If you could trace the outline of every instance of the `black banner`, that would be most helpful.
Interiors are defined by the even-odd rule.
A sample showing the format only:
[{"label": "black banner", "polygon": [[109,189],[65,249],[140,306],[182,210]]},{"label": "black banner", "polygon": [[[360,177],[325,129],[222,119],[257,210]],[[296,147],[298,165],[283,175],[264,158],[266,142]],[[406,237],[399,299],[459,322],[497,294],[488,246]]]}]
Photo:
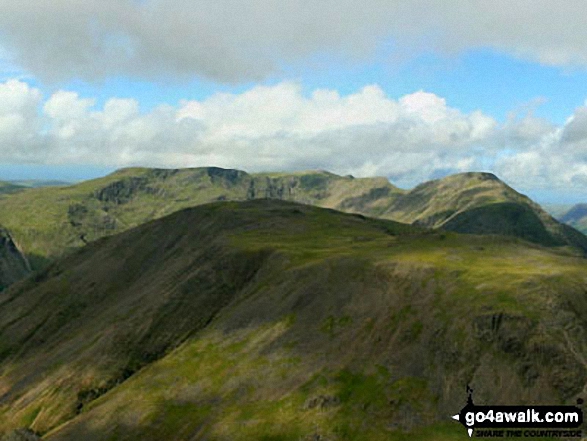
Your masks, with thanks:
[{"label": "black banner", "polygon": [[[536,406],[478,406],[473,403],[472,390],[467,386],[468,398],[466,406],[457,414],[451,417],[465,426],[470,437],[476,429],[488,429],[492,428],[507,429],[522,429],[526,428],[539,429],[571,429],[580,427],[583,422],[583,413],[579,407],[570,405]],[[578,400],[578,404],[582,404],[582,400]]]}]

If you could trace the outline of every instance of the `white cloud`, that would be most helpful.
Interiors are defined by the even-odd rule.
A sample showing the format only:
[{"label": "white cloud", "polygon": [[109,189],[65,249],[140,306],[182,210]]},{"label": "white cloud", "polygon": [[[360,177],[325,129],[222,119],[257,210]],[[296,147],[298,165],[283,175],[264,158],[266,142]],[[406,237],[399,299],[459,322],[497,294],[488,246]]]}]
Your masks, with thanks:
[{"label": "white cloud", "polygon": [[50,99],[44,104],[44,113],[46,114],[56,121],[69,121],[79,119],[85,116],[88,109],[94,105],[95,101],[91,99],[80,99],[78,94],[74,92],[58,91],[50,97]]},{"label": "white cloud", "polygon": [[562,126],[558,127],[533,117],[529,116],[517,122],[511,122],[505,127],[504,132],[508,133],[510,143],[494,164],[495,170],[513,185],[523,190],[529,190],[538,188],[568,192],[585,192],[587,188],[587,112],[586,107],[578,107]]},{"label": "white cloud", "polygon": [[396,100],[389,97],[376,85],[370,85],[348,95],[340,95],[337,91],[321,89],[306,95],[298,84],[286,82],[272,86],[257,86],[239,94],[218,93],[202,101],[183,101],[176,107],[162,105],[147,113],[141,111],[137,100],[112,98],[99,109],[92,100],[67,91],[59,91],[44,99],[38,90],[21,81],[11,80],[0,84],[0,163],[88,164],[119,167],[133,165],[172,167],[205,166],[213,165],[254,171],[273,170],[327,169],[337,173],[361,176],[381,175],[390,177],[397,184],[408,186],[439,175],[468,170],[491,170],[522,191],[541,188],[587,190],[587,107],[580,107],[559,127],[536,117],[530,112],[501,124],[479,111],[465,114],[434,94],[419,91]]},{"label": "white cloud", "polygon": [[256,80],[278,71],[280,66],[307,60],[313,55],[328,53],[354,60],[363,60],[374,54],[377,45],[391,38],[400,51],[407,54],[432,47],[441,52],[450,54],[477,48],[491,48],[502,52],[556,66],[587,66],[587,27],[583,24],[587,11],[587,3],[581,0],[554,2],[550,0],[408,0],[404,1],[370,0],[359,2],[351,0],[298,0],[283,2],[272,0],[200,0],[196,2],[188,0],[54,0],[50,2],[31,0],[0,0],[0,53],[7,52],[11,64],[17,64],[42,79],[62,80],[74,77],[93,80],[116,75],[128,75],[146,78],[190,78],[196,75],[219,81],[234,82]]},{"label": "white cloud", "polygon": [[31,88],[28,84],[17,80],[9,80],[3,83],[0,83],[0,115],[15,114],[29,115],[36,112],[36,109],[41,99],[41,93],[36,89]]},{"label": "white cloud", "polygon": [[42,129],[37,114],[37,110],[42,98],[40,92],[27,84],[16,80],[10,80],[0,84],[0,145],[2,149],[12,160],[25,161],[35,156],[40,146],[38,142],[38,133]]}]

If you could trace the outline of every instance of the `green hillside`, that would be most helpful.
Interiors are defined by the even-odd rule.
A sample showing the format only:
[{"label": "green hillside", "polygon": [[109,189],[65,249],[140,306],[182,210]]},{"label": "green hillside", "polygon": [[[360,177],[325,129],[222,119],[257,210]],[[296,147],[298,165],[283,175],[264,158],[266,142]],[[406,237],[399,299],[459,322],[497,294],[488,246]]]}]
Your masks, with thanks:
[{"label": "green hillside", "polygon": [[[215,201],[232,200],[236,201],[269,198],[287,200],[397,221],[467,233],[512,235],[547,246],[570,246],[587,253],[587,238],[570,228],[562,225],[525,196],[518,193],[489,173],[466,173],[424,183],[409,191],[400,190],[384,178],[356,178],[336,175],[325,171],[251,174],[241,171],[210,167],[178,170],[134,168],[120,170],[108,176],[66,187],[28,189],[22,193],[0,196],[0,225],[4,225],[23,249],[34,268],[42,268],[48,261],[102,237],[120,232],[185,208]],[[482,214],[484,219],[478,220],[476,214]]]},{"label": "green hillside", "polygon": [[95,241],[0,294],[0,430],[28,427],[49,440],[371,440],[468,440],[462,426],[447,418],[464,406],[466,383],[474,386],[477,404],[572,402],[582,391],[587,380],[587,327],[585,260],[511,238],[436,232],[402,224],[276,200],[217,202],[181,211],[114,236]]}]

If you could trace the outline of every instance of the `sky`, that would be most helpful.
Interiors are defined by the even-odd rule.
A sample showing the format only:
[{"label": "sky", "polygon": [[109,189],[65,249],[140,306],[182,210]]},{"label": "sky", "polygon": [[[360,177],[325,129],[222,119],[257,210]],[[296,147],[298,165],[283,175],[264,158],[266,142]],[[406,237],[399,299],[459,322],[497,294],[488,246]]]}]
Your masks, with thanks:
[{"label": "sky", "polygon": [[319,169],[360,177],[384,176],[400,187],[409,188],[424,181],[464,171],[489,171],[539,202],[562,203],[587,202],[587,44],[587,3],[581,0],[559,2],[540,0],[364,0],[360,2],[348,0],[100,0],[52,0],[0,0],[0,179],[61,179],[74,181],[101,176],[121,167],[140,166],[169,168],[215,166],[256,172]]}]

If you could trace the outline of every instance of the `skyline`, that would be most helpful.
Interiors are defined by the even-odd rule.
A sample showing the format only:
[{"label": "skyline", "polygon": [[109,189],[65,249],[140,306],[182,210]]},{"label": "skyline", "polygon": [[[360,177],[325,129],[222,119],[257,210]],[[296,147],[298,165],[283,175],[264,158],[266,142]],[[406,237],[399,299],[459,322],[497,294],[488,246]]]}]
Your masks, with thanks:
[{"label": "skyline", "polygon": [[96,177],[117,168],[129,166],[176,167],[220,166],[253,172],[316,169],[358,176],[384,176],[405,189],[427,180],[465,171],[490,171],[521,192],[541,202],[584,202],[587,186],[587,51],[582,44],[587,33],[580,21],[587,7],[578,0],[559,5],[544,1],[403,2],[398,5],[369,0],[359,7],[352,2],[288,2],[279,6],[270,1],[163,2],[158,0],[88,2],[55,1],[49,6],[30,1],[0,0],[0,109],[0,179],[23,172],[18,178],[82,179]]}]

